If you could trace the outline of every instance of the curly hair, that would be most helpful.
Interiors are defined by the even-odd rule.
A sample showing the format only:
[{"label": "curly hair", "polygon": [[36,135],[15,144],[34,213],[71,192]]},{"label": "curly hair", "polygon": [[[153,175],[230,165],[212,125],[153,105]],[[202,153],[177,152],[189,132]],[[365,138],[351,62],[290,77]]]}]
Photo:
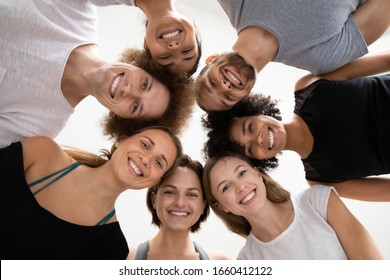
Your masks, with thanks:
[{"label": "curly hair", "polygon": [[121,53],[120,62],[129,63],[135,61],[137,66],[145,70],[168,88],[170,96],[168,107],[162,116],[158,119],[126,119],[118,117],[114,114],[110,113],[102,120],[103,133],[111,138],[118,138],[122,135],[128,135],[146,126],[164,126],[168,127],[176,134],[181,134],[186,127],[194,109],[195,99],[193,85],[194,81],[185,74],[172,74],[165,70],[159,65],[155,63],[151,60],[143,49],[128,48]]},{"label": "curly hair", "polygon": [[[206,199],[205,193],[204,186],[202,182],[203,178],[203,167],[201,163],[197,160],[193,160],[187,155],[183,154],[178,164],[178,167],[182,167],[187,168],[193,171],[196,175],[200,183],[202,190],[203,196],[203,200],[206,202],[205,207],[203,212],[196,223],[190,229],[192,233],[197,232],[200,228],[201,223],[205,221],[209,215],[210,211],[210,207]],[[148,208],[152,215],[152,223],[159,227],[161,226],[161,222],[158,216],[156,211],[153,206],[152,195],[157,193],[158,189],[161,185],[161,184],[156,185],[151,188],[149,188],[147,194],[146,199],[146,203]],[[172,173],[162,177],[161,182],[168,178]]]},{"label": "curly hair", "polygon": [[[279,108],[276,107],[277,101],[271,99],[271,97],[256,93],[252,93],[241,100],[232,108],[226,111],[210,112],[203,116],[201,121],[204,128],[208,131],[207,134],[208,138],[203,147],[203,154],[205,159],[218,156],[227,151],[238,153],[245,154],[244,147],[238,143],[231,140],[228,134],[230,128],[236,118],[250,116],[265,115],[270,116],[278,120],[281,120],[281,114]],[[278,160],[275,156],[271,158],[262,160],[251,158],[251,160],[255,166],[262,170],[268,171],[269,170],[278,167]]]}]

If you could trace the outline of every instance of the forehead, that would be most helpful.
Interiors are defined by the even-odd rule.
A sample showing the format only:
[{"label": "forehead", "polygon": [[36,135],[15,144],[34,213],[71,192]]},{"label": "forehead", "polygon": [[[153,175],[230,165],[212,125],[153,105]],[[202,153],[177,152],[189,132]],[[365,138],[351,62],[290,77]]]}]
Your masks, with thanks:
[{"label": "forehead", "polygon": [[201,191],[201,184],[199,179],[195,172],[191,169],[186,167],[179,167],[175,169],[175,170],[172,174],[163,181],[161,182],[160,186],[168,185],[172,185],[178,188],[183,189],[189,189],[189,188],[193,189],[197,189]]}]

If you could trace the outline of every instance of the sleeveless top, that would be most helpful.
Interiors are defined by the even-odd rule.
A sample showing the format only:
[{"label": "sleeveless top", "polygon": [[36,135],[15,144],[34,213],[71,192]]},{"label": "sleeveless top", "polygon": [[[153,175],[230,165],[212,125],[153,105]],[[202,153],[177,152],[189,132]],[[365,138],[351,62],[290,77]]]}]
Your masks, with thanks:
[{"label": "sleeveless top", "polygon": [[[136,254],[134,260],[146,260],[147,258],[147,253],[149,249],[149,241],[145,241],[138,246]],[[195,250],[199,253],[199,259],[202,260],[209,260],[209,258],[207,254],[203,248],[198,244],[196,242],[192,242],[194,243]]]},{"label": "sleeveless top", "polygon": [[[118,222],[106,224],[103,218],[99,226],[84,226],[68,222],[57,217],[38,204],[27,183],[24,173],[22,144],[18,142],[0,150],[0,175],[2,179],[0,183],[0,218],[2,222],[2,237],[0,241],[0,251],[1,259],[23,259],[27,260],[38,259],[52,259],[65,260],[88,259],[92,260],[97,259],[126,259],[129,251],[127,242]],[[68,166],[68,169],[59,173],[69,172],[72,168]],[[76,163],[73,168],[77,167]]]},{"label": "sleeveless top", "polygon": [[300,116],[308,126],[314,139],[312,152],[307,158],[302,160],[308,180],[327,182],[337,182],[350,179],[390,173],[390,74],[372,77],[367,77],[341,81],[318,80],[305,88],[295,92],[295,104],[294,113]]}]

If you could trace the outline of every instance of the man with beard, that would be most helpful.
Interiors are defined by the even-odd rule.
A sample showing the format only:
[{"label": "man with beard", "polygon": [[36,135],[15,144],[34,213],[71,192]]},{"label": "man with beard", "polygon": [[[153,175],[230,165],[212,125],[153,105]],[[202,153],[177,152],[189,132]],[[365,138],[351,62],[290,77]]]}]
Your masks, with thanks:
[{"label": "man with beard", "polygon": [[238,37],[230,52],[209,57],[206,61],[207,65],[198,76],[196,84],[196,94],[198,105],[206,111],[217,111],[229,109],[241,99],[248,95],[255,82],[255,76],[271,61],[278,62],[309,71],[314,74],[330,72],[359,57],[365,55],[368,51],[367,46],[374,42],[386,31],[390,24],[390,0],[353,0],[341,1],[335,0],[297,1],[289,2],[282,0],[267,1],[263,0],[245,1],[217,0],[229,17],[232,24],[238,33]]}]

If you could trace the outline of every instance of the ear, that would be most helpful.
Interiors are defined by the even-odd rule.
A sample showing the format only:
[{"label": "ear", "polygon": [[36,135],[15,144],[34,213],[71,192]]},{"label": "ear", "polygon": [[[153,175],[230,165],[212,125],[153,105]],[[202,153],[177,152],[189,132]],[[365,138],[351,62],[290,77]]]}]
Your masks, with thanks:
[{"label": "ear", "polygon": [[146,40],[144,37],[144,41],[143,45],[144,49],[148,49],[148,46],[146,42]]},{"label": "ear", "polygon": [[134,66],[138,66],[136,61],[132,61],[130,64]]},{"label": "ear", "polygon": [[205,62],[207,65],[211,63],[218,57],[219,57],[219,54],[213,54],[206,58]]},{"label": "ear", "polygon": [[225,207],[221,204],[217,202],[214,204],[216,206],[223,211],[227,213],[231,212]]},{"label": "ear", "polygon": [[114,119],[119,119],[121,118],[112,111],[109,111],[109,117],[110,117]]},{"label": "ear", "polygon": [[151,196],[151,200],[153,209],[156,209],[155,203],[156,197],[156,193],[152,192]]}]

